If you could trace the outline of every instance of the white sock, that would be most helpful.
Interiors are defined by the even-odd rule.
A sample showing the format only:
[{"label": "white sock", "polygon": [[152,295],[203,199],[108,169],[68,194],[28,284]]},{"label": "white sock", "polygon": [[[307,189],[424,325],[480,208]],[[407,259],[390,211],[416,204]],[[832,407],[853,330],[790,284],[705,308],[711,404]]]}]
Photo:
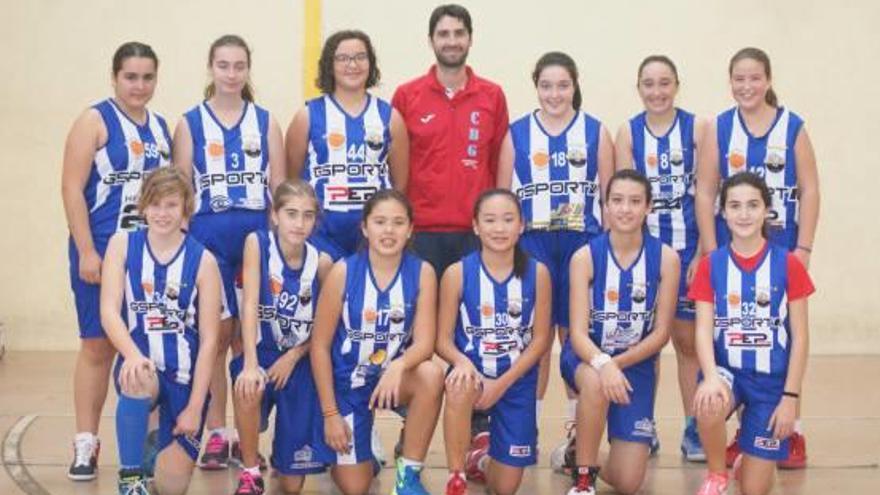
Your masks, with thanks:
[{"label": "white sock", "polygon": [[577,399],[569,399],[567,403],[568,417],[569,421],[576,421],[576,413]]},{"label": "white sock", "polygon": [[536,422],[540,422],[541,415],[543,407],[543,400],[539,399],[537,400],[536,401]]},{"label": "white sock", "polygon": [[212,435],[217,434],[221,436],[224,440],[228,440],[227,431],[225,427],[219,427],[210,430],[209,437]]},{"label": "white sock", "polygon": [[90,432],[80,432],[75,435],[74,441],[77,442],[83,441],[87,441],[92,444],[96,443],[97,439],[96,435]]},{"label": "white sock", "polygon": [[490,458],[488,454],[486,454],[481,457],[478,461],[477,466],[478,470],[484,473],[488,472],[487,471],[487,464]]},{"label": "white sock", "polygon": [[419,461],[414,460],[401,456],[400,459],[401,464],[405,467],[412,467],[417,468],[419,469],[423,467],[424,463]]},{"label": "white sock", "polygon": [[799,434],[803,434],[801,420],[797,419],[794,424],[794,431]]},{"label": "white sock", "polygon": [[457,477],[463,480],[465,480],[465,476],[463,472],[461,471],[450,471],[448,479],[452,479],[453,477]]},{"label": "white sock", "polygon": [[261,476],[259,465],[257,465],[252,467],[246,468],[244,468],[243,471],[247,472],[252,475],[251,476],[256,478]]}]

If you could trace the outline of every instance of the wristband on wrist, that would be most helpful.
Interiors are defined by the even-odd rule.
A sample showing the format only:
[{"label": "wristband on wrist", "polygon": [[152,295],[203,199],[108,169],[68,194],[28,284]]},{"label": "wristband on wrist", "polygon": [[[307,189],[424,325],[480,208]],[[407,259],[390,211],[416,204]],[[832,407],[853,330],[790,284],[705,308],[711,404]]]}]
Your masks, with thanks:
[{"label": "wristband on wrist", "polygon": [[787,391],[783,391],[782,395],[784,396],[782,397],[788,397],[792,398],[799,399],[799,394],[794,392]]},{"label": "wristband on wrist", "polygon": [[337,408],[330,408],[332,409],[324,410],[322,411],[322,415],[325,419],[339,414],[339,412]]},{"label": "wristband on wrist", "polygon": [[600,371],[602,367],[608,363],[612,360],[611,356],[608,354],[603,352],[591,358],[589,365],[597,371]]},{"label": "wristband on wrist", "polygon": [[804,251],[808,253],[812,253],[812,248],[804,245],[797,245],[796,249],[799,249]]}]

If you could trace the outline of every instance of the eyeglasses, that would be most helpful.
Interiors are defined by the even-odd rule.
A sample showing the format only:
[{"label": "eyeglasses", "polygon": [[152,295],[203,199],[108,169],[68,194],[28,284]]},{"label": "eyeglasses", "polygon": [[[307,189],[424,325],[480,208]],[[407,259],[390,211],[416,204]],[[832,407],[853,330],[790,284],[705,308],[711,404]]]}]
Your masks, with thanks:
[{"label": "eyeglasses", "polygon": [[335,63],[343,65],[347,65],[352,62],[355,62],[359,64],[368,61],[368,54],[365,52],[360,52],[353,55],[343,54],[336,54],[332,57]]}]

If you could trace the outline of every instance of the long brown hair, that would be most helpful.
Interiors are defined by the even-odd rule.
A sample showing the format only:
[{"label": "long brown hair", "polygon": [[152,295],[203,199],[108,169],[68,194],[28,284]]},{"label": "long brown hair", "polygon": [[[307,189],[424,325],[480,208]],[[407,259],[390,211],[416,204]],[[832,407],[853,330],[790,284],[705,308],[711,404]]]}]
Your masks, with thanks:
[{"label": "long brown hair", "polygon": [[[230,46],[242,48],[245,52],[247,56],[247,65],[250,70],[251,64],[251,51],[244,39],[237,35],[231,34],[221,36],[210,45],[207,67],[210,69],[213,63],[216,49],[221,47]],[[254,102],[254,90],[249,78],[241,90],[241,96],[245,101]],[[204,94],[205,99],[209,99],[215,95],[216,89],[214,82],[212,81],[205,87]]]}]

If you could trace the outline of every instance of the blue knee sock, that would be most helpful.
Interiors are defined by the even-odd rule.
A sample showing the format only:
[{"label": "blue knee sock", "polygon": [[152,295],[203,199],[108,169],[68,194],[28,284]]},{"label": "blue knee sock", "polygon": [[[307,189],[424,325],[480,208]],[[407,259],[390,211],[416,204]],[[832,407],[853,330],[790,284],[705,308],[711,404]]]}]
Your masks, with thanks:
[{"label": "blue knee sock", "polygon": [[145,440],[147,433],[151,402],[150,398],[135,398],[120,394],[117,407],[116,421],[117,439],[121,469],[140,469],[143,456]]}]

